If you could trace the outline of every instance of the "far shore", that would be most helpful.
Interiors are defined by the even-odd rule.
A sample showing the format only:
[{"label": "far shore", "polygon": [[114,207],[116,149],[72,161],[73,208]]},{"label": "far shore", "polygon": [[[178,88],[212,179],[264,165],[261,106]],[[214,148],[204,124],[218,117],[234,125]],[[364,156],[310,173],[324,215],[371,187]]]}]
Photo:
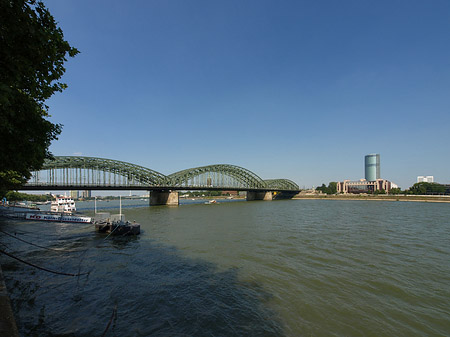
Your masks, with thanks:
[{"label": "far shore", "polygon": [[401,201],[424,202],[429,202],[450,203],[450,196],[436,196],[428,195],[430,196],[420,195],[348,195],[350,194],[344,195],[308,194],[305,194],[303,195],[296,195],[293,199],[297,200],[306,199],[337,200],[350,200],[373,201]]}]

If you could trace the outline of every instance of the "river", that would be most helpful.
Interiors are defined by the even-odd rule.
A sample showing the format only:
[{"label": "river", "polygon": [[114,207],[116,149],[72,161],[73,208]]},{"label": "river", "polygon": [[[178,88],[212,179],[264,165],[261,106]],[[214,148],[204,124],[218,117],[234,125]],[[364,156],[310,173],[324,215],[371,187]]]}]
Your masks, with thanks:
[{"label": "river", "polygon": [[[17,237],[53,250],[33,246],[0,233],[0,243],[3,249],[39,266],[68,273],[90,272],[78,277],[56,275],[30,267],[3,255],[0,259],[19,329],[23,336],[101,336],[109,326],[105,336],[427,336],[450,336],[450,204],[413,202],[314,200],[287,200],[266,202],[225,201],[210,205],[200,202],[186,201],[178,207],[145,207],[146,201],[126,201],[122,202],[126,218],[141,223],[141,234],[137,237],[108,237],[94,232],[93,226],[68,224],[0,220],[0,229]],[[117,213],[118,201],[98,203],[99,209]],[[81,202],[76,205],[83,213],[93,215],[93,202]]]}]

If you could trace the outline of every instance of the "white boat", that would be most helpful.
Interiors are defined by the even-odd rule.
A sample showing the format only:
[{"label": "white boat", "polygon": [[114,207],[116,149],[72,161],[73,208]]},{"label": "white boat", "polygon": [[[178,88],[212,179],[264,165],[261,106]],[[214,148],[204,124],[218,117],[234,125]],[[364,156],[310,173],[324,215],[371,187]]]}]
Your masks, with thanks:
[{"label": "white boat", "polygon": [[56,222],[83,223],[90,223],[92,222],[92,218],[83,216],[69,215],[59,214],[54,214],[32,213],[27,213],[25,218],[28,220],[49,221]]},{"label": "white boat", "polygon": [[51,206],[50,210],[51,212],[66,213],[72,213],[76,211],[75,201],[70,197],[63,196],[65,197],[56,197],[56,199],[51,202]]}]

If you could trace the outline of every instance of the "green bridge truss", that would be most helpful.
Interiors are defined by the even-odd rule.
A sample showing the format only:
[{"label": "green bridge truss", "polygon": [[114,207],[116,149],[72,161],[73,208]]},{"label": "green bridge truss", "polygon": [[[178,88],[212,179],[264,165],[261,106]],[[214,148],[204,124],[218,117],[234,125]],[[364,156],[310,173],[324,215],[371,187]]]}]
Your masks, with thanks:
[{"label": "green bridge truss", "polygon": [[234,165],[218,164],[183,170],[172,174],[168,176],[171,182],[176,186],[181,186],[185,187],[198,185],[207,187],[212,186],[217,186],[243,188],[262,189],[267,187],[264,181],[259,176],[248,170]]},{"label": "green bridge truss", "polygon": [[288,179],[270,179],[268,180],[264,180],[265,183],[268,188],[274,188],[282,190],[298,190],[300,189],[298,185],[294,182]]},{"label": "green bridge truss", "polygon": [[24,187],[27,189],[50,188],[97,189],[105,188],[110,189],[165,189],[215,189],[258,190],[299,191],[299,186],[291,180],[285,179],[277,179],[263,180],[254,173],[244,168],[233,165],[221,164],[205,166],[183,170],[166,176],[166,175],[141,166],[121,161],[91,157],[69,156],[57,156],[52,160],[46,160],[41,170],[33,172],[32,177]]}]

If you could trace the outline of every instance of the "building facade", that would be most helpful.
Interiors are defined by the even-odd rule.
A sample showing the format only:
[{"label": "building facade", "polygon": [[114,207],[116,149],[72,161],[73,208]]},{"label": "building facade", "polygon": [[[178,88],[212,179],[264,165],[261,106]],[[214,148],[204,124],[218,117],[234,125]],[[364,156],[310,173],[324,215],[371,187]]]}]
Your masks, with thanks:
[{"label": "building facade", "polygon": [[83,191],[82,192],[82,198],[86,199],[87,198],[91,198],[91,190],[85,190]]},{"label": "building facade", "polygon": [[365,156],[365,180],[368,181],[375,181],[380,178],[380,155],[378,154],[370,154]]},{"label": "building facade", "polygon": [[71,190],[70,193],[70,197],[73,199],[78,199],[79,197],[79,191],[77,190]]},{"label": "building facade", "polygon": [[371,193],[383,190],[388,194],[391,189],[393,184],[389,181],[384,179],[377,179],[374,181],[367,181],[366,179],[362,179],[358,181],[345,180],[342,182],[337,182],[337,193],[345,193],[343,194],[351,193],[356,194],[367,193]]},{"label": "building facade", "polygon": [[423,182],[432,183],[434,182],[434,176],[418,176],[417,179],[417,183]]},{"label": "building facade", "polygon": [[397,185],[385,179],[380,178],[380,154],[370,154],[365,156],[365,179],[361,179],[356,181],[345,180],[341,182],[338,182],[336,188],[338,193],[345,193],[343,194],[351,193],[355,194],[366,193],[373,193],[379,191],[385,191],[387,194],[393,188],[397,188]]}]

